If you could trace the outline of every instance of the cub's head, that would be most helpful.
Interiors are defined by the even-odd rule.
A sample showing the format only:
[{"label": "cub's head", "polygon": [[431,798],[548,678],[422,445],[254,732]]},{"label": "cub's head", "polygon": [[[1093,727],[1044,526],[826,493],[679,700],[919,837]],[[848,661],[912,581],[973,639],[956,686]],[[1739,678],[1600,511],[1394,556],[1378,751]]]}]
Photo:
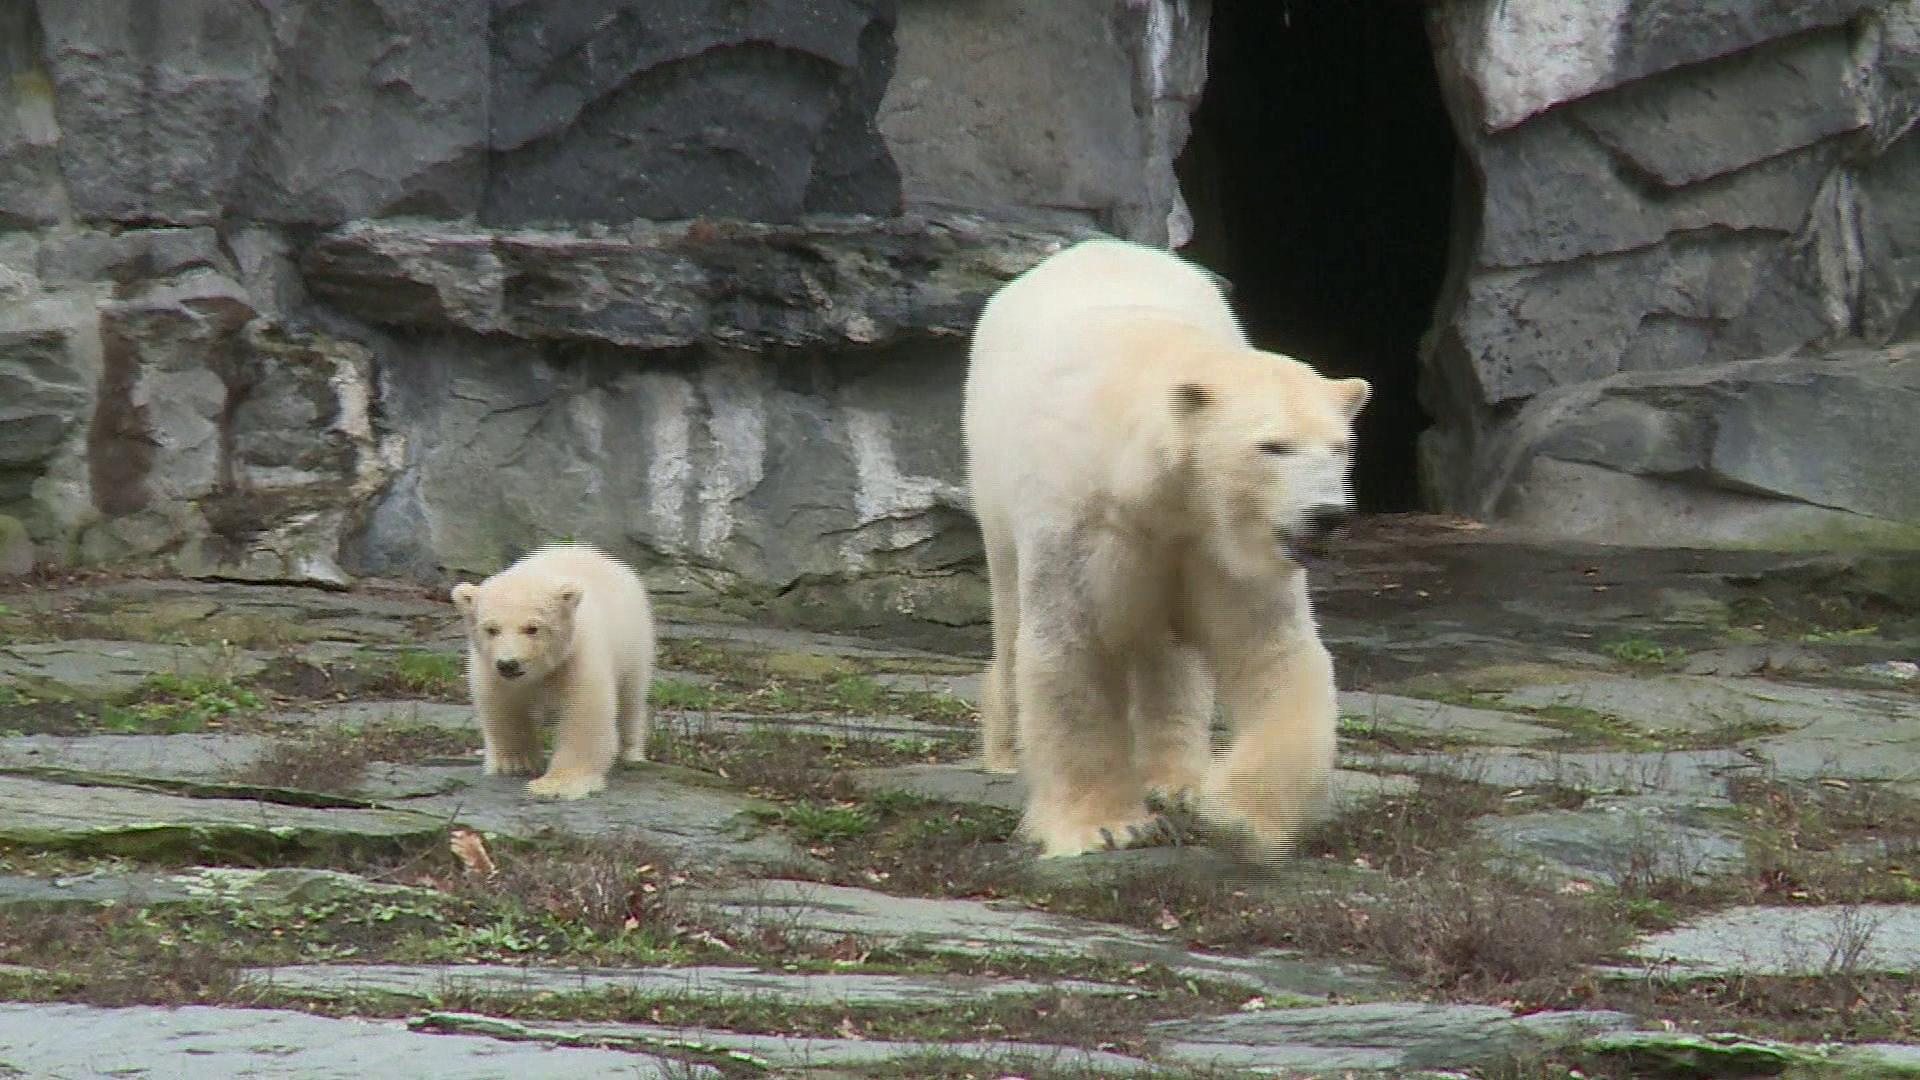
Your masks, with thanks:
[{"label": "cub's head", "polygon": [[538,680],[550,673],[570,656],[577,609],[583,592],[578,584],[570,581],[539,581],[500,575],[479,585],[463,583],[454,587],[450,597],[462,615],[477,665],[505,680]]},{"label": "cub's head", "polygon": [[1370,397],[1370,385],[1363,379],[1326,379],[1301,362],[1273,354],[1262,354],[1253,376],[1225,387],[1192,382],[1176,387],[1172,405],[1178,416],[1198,497],[1208,517],[1218,552],[1232,571],[1254,577],[1325,551],[1353,513],[1352,476],[1355,420]]}]

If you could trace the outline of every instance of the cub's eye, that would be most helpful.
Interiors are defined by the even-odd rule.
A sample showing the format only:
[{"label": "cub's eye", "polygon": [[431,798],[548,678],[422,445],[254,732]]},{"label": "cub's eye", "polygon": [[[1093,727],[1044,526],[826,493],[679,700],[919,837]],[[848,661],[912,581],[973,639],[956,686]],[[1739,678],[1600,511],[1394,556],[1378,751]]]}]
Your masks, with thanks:
[{"label": "cub's eye", "polygon": [[1290,443],[1276,440],[1261,442],[1258,447],[1261,452],[1272,455],[1286,455],[1295,452],[1297,447]]},{"label": "cub's eye", "polygon": [[536,635],[540,628],[536,625],[527,625],[522,628],[525,635],[531,636]]},{"label": "cub's eye", "polygon": [[1351,456],[1354,449],[1353,444],[1349,441],[1345,441],[1334,444],[1332,449],[1337,455],[1344,456]]},{"label": "cub's eye", "polygon": [[484,628],[484,633],[489,637],[496,637],[499,633],[501,629],[497,626],[488,626]]}]

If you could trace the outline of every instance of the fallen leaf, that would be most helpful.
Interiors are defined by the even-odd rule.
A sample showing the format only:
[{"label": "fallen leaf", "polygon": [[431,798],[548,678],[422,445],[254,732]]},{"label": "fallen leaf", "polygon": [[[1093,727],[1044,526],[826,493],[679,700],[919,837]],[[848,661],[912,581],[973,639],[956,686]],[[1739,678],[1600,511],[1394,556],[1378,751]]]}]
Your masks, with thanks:
[{"label": "fallen leaf", "polygon": [[470,830],[459,829],[452,832],[449,845],[451,851],[461,862],[469,872],[491,877],[497,871],[480,835]]}]

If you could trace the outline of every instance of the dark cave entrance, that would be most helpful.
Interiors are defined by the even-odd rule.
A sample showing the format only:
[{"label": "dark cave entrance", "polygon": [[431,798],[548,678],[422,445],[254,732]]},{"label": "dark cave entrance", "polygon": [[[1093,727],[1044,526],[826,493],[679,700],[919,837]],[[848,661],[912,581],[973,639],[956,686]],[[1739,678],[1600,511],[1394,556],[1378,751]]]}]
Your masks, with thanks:
[{"label": "dark cave entrance", "polygon": [[1447,263],[1456,145],[1439,90],[1421,5],[1413,0],[1215,0],[1210,31],[1208,77],[1187,148],[1175,166],[1195,222],[1194,240],[1183,253],[1229,279],[1234,303],[1256,345],[1305,359],[1330,376],[1361,376],[1371,381],[1375,394],[1360,422],[1356,490],[1361,509],[1376,512],[1420,509],[1415,457],[1416,435],[1431,422],[1417,398],[1418,348],[1431,320]]}]

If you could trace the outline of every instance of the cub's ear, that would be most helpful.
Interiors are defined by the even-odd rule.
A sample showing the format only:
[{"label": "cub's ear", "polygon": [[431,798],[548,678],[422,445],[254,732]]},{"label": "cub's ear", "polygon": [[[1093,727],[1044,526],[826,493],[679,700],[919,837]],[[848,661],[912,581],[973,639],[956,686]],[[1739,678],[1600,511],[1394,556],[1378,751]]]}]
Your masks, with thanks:
[{"label": "cub's ear", "polygon": [[459,583],[451,589],[450,599],[463,615],[471,614],[478,591],[476,586],[471,583]]},{"label": "cub's ear", "polygon": [[1358,415],[1370,399],[1371,393],[1370,383],[1360,378],[1350,378],[1334,382],[1334,388],[1343,406],[1346,418],[1351,421]]},{"label": "cub's ear", "polygon": [[557,584],[555,594],[560,610],[563,614],[570,615],[575,612],[581,600],[583,593],[581,585],[572,581],[562,581]]},{"label": "cub's ear", "polygon": [[1182,417],[1191,416],[1209,407],[1213,400],[1212,390],[1198,383],[1185,383],[1174,387],[1173,402],[1176,414]]}]

